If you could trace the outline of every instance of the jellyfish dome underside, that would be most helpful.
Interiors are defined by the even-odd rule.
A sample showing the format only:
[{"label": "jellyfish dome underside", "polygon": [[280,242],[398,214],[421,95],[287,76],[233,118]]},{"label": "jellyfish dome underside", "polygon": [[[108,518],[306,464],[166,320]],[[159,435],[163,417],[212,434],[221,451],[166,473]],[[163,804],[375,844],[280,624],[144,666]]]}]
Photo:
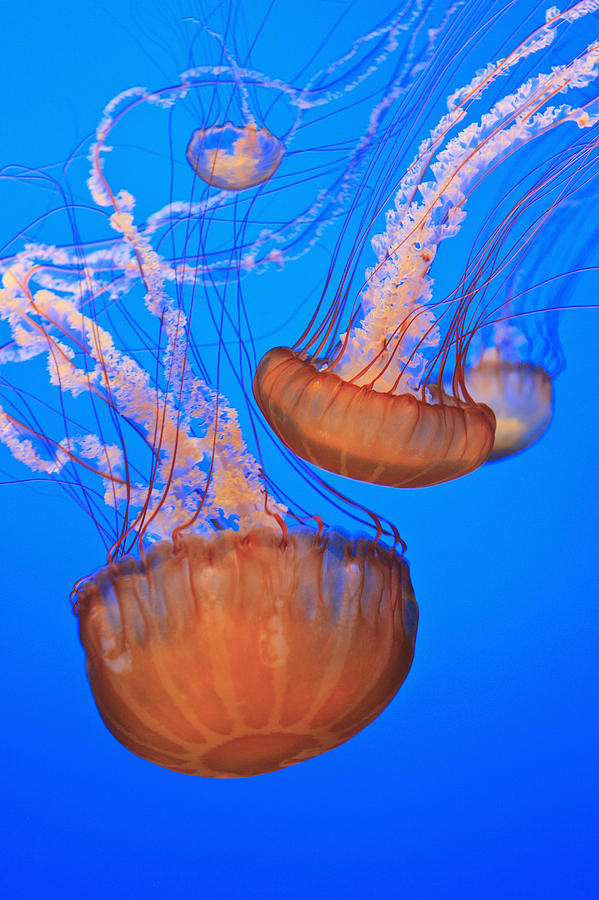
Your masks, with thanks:
[{"label": "jellyfish dome underside", "polygon": [[488,461],[495,461],[512,455],[528,447],[539,439],[550,424],[553,410],[553,397],[551,377],[542,367],[526,363],[513,362],[508,360],[483,360],[466,371],[466,382],[469,391],[475,399],[489,405],[494,411],[497,423],[494,444]]},{"label": "jellyfish dome underside", "polygon": [[343,743],[372,721],[389,703],[405,679],[412,661],[418,616],[406,561],[392,550],[363,538],[351,538],[337,531],[325,532],[320,540],[307,528],[291,529],[283,546],[280,529],[258,528],[244,535],[226,530],[207,537],[183,536],[176,550],[169,541],[154,545],[141,564],[129,557],[99,573],[80,588],[78,607],[81,640],[87,655],[87,670],[97,706],[109,730],[130,750],[147,760],[179,772],[219,778],[243,777],[265,773],[308,759]]},{"label": "jellyfish dome underside", "polygon": [[240,127],[227,123],[223,126],[214,126],[204,129],[196,129],[193,133],[187,148],[187,159],[195,171],[206,183],[224,190],[239,191],[261,184],[271,178],[281,162],[285,149],[283,143],[266,129],[259,129],[252,125]]},{"label": "jellyfish dome underside", "polygon": [[274,432],[295,454],[327,470],[362,481],[397,487],[421,487],[441,483],[471,472],[486,461],[493,445],[495,424],[493,413],[486,405],[462,405],[426,403],[409,394],[394,395],[351,384],[332,372],[319,372],[310,361],[301,359],[288,348],[280,347],[269,351],[260,362],[254,380],[254,395],[259,406]]}]

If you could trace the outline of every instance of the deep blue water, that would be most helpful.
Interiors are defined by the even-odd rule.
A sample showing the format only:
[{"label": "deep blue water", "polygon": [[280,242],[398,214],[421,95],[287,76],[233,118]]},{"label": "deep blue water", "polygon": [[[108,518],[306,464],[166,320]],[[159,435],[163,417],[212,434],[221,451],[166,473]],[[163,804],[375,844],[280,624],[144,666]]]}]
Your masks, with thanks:
[{"label": "deep blue water", "polygon": [[[599,896],[599,820],[597,647],[599,642],[596,356],[597,310],[571,310],[563,316],[561,334],[568,366],[557,381],[554,423],[538,445],[514,458],[438,487],[401,492],[354,484],[347,492],[397,523],[405,539],[421,618],[413,668],[397,698],[371,726],[338,750],[273,775],[238,781],[214,781],[180,776],[142,761],[123,749],[104,727],[93,704],[68,597],[75,579],[103,561],[95,530],[69,503],[16,484],[0,487],[1,599],[1,835],[0,893],[13,898],[148,897],[265,898],[590,898]],[[147,37],[154,6],[67,0],[58,6],[32,0],[25,7],[5,7],[2,17],[0,162],[42,165],[64,159],[76,142],[93,129],[106,102],[122,88],[139,84],[159,85],[183,67],[172,60],[184,45],[165,32],[162,41]],[[298,61],[302,36],[344,6],[320,1],[304,12],[292,3],[270,62],[275,75],[288,45]],[[0,208],[3,234],[11,233],[10,218],[22,221],[16,187]],[[377,22],[389,5],[375,0],[354,12],[353,24]],[[305,265],[306,286],[314,285],[326,248]],[[587,278],[576,299],[580,304],[596,302],[595,278]],[[342,30],[332,38],[333,51],[341,53],[346,40]],[[524,15],[534,6],[519,1],[513,15]]]}]

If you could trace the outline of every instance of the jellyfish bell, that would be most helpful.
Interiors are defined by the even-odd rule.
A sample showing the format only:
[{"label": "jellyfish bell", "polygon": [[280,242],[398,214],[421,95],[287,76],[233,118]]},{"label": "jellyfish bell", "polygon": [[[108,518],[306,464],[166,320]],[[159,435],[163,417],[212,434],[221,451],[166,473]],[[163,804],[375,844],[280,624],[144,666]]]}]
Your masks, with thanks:
[{"label": "jellyfish bell", "polygon": [[410,393],[397,395],[350,383],[332,371],[319,371],[313,363],[287,348],[279,347],[267,352],[258,366],[254,381],[254,395],[263,414],[279,438],[297,455],[323,468],[354,479],[394,487],[421,487],[441,483],[471,472],[485,462],[493,447],[495,420],[492,410],[483,404],[461,402],[448,396],[441,402],[427,402]]},{"label": "jellyfish bell", "polygon": [[278,167],[283,157],[285,149],[283,143],[265,128],[258,128],[252,123],[239,127],[229,122],[222,126],[214,126],[204,129],[196,129],[193,133],[187,148],[187,157],[193,169],[208,184],[228,191],[240,191],[260,184],[270,179]]},{"label": "jellyfish bell", "polygon": [[551,422],[553,410],[553,394],[551,377],[542,367],[523,362],[502,359],[498,351],[490,349],[483,354],[478,362],[466,370],[466,383],[472,396],[492,408],[496,419],[495,439],[488,461],[499,460],[522,451],[540,439]]},{"label": "jellyfish bell", "polygon": [[372,721],[392,699],[406,677],[412,661],[418,615],[405,560],[392,550],[364,539],[353,539],[335,530],[320,537],[308,529],[291,529],[284,541],[277,530],[262,528],[242,534],[224,530],[207,538],[195,534],[155,545],[141,563],[127,557],[79,587],[79,627],[92,691],[103,720],[118,740],[137,755],[177,772],[219,778],[261,775],[313,757],[345,742]]}]

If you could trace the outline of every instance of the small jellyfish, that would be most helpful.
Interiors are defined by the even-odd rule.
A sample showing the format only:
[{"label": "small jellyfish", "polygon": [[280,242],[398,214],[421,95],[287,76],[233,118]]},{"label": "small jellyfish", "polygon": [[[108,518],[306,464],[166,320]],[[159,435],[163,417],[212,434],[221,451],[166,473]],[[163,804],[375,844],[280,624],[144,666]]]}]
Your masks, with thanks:
[{"label": "small jellyfish", "polygon": [[[469,473],[488,460],[494,445],[496,421],[493,409],[469,392],[465,379],[468,348],[479,319],[478,290],[434,300],[430,270],[441,242],[459,233],[470,193],[500,164],[536,141],[553,180],[568,169],[569,157],[589,159],[595,149],[591,138],[576,137],[557,152],[542,141],[549,129],[590,131],[597,121],[596,98],[589,100],[582,89],[575,99],[581,105],[552,105],[560,94],[590,87],[598,76],[599,47],[574,48],[568,60],[518,84],[512,92],[495,99],[482,114],[451,138],[449,134],[498,79],[508,76],[523,58],[545,50],[555,41],[558,23],[568,27],[593,11],[582,2],[563,14],[554,8],[548,12],[546,22],[503,59],[490,64],[448,97],[447,112],[422,143],[400,182],[393,207],[385,213],[386,230],[372,239],[378,263],[366,272],[366,279],[347,321],[342,317],[348,301],[349,285],[365,233],[360,232],[332,303],[327,308],[322,300],[306,331],[292,349],[279,347],[267,352],[255,371],[254,398],[274,432],[296,454],[322,468],[359,480],[397,487],[418,487],[440,483]],[[508,194],[514,217],[528,196],[524,179],[518,176]],[[376,197],[360,222],[369,222],[380,212]],[[331,283],[338,245],[326,283]],[[444,374],[453,371],[448,392]],[[542,203],[544,196],[541,184],[535,196]]]},{"label": "small jellyfish", "polygon": [[193,133],[187,149],[187,157],[195,172],[208,184],[228,191],[239,191],[258,185],[271,178],[282,160],[285,149],[283,143],[265,128],[257,128],[253,123],[240,127],[227,123],[222,126],[214,126],[204,129],[196,129]]},{"label": "small jellyfish", "polygon": [[[202,19],[185,18],[193,30],[193,41],[184,49],[187,66],[179,81],[151,90],[138,86],[124,90],[107,104],[97,130],[91,183],[96,203],[110,207],[120,198],[110,196],[103,181],[104,167],[113,182],[125,165],[129,192],[139,200],[135,225],[141,233],[156,240],[171,267],[165,271],[195,283],[226,284],[238,276],[286,266],[320,244],[324,232],[342,219],[350,196],[367,171],[371,154],[377,149],[394,103],[434,53],[440,36],[429,32],[426,15],[418,8],[401,8],[365,35],[363,17],[356,15],[354,39],[346,11],[323,10],[324,20],[333,19],[327,36],[314,29],[311,42],[304,44],[298,59],[292,52],[283,61],[294,68],[284,76],[259,69],[258,60],[266,58],[270,47],[269,35],[278,29],[289,31],[285,7],[270,3],[266,19],[253,34],[235,27],[245,14],[241,0],[234,0],[203,11]],[[193,242],[200,240],[206,221],[221,229],[221,241],[211,240],[209,252],[201,252],[201,266],[194,264]],[[341,54],[332,47],[341,20],[344,26]],[[399,34],[410,34],[410,54],[404,53]],[[201,126],[191,135],[190,121]],[[163,163],[167,157],[172,165],[166,171]],[[262,183],[262,190],[245,189]]]}]

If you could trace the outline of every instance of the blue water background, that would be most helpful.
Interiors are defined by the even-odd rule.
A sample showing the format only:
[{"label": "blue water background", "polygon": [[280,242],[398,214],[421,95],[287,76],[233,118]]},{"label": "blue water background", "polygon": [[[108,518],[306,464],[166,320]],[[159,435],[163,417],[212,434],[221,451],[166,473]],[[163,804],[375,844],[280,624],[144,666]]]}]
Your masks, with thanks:
[{"label": "blue water background", "polygon": [[[547,436],[531,451],[438,488],[400,492],[358,485],[352,494],[398,524],[406,541],[421,616],[414,667],[395,701],[369,728],[338,750],[271,776],[238,781],[214,781],[181,776],[146,763],[123,749],[104,727],[93,704],[68,597],[75,578],[102,562],[94,528],[69,505],[17,485],[1,487],[0,772],[0,896],[15,898],[205,898],[231,900],[294,898],[591,898],[599,896],[598,846],[599,750],[597,655],[599,639],[597,446],[597,311],[572,311],[563,317],[562,334],[568,367],[557,383],[555,417]],[[151,14],[152,6],[67,0],[58,5],[32,0],[23,6],[2,5],[0,153],[2,162],[40,164],[63,159],[77,140],[94,128],[105,102],[127,85],[164,83],[159,47],[144,44],[138,17]],[[304,28],[315,27],[318,3],[302,18],[300,3],[291,5],[288,28],[273,51],[273,72],[287,41],[300,42]],[[387,6],[377,1],[363,5],[365,25]],[[581,302],[597,302],[596,281],[589,280]],[[4,206],[0,213],[5,220],[20,211]]]}]

